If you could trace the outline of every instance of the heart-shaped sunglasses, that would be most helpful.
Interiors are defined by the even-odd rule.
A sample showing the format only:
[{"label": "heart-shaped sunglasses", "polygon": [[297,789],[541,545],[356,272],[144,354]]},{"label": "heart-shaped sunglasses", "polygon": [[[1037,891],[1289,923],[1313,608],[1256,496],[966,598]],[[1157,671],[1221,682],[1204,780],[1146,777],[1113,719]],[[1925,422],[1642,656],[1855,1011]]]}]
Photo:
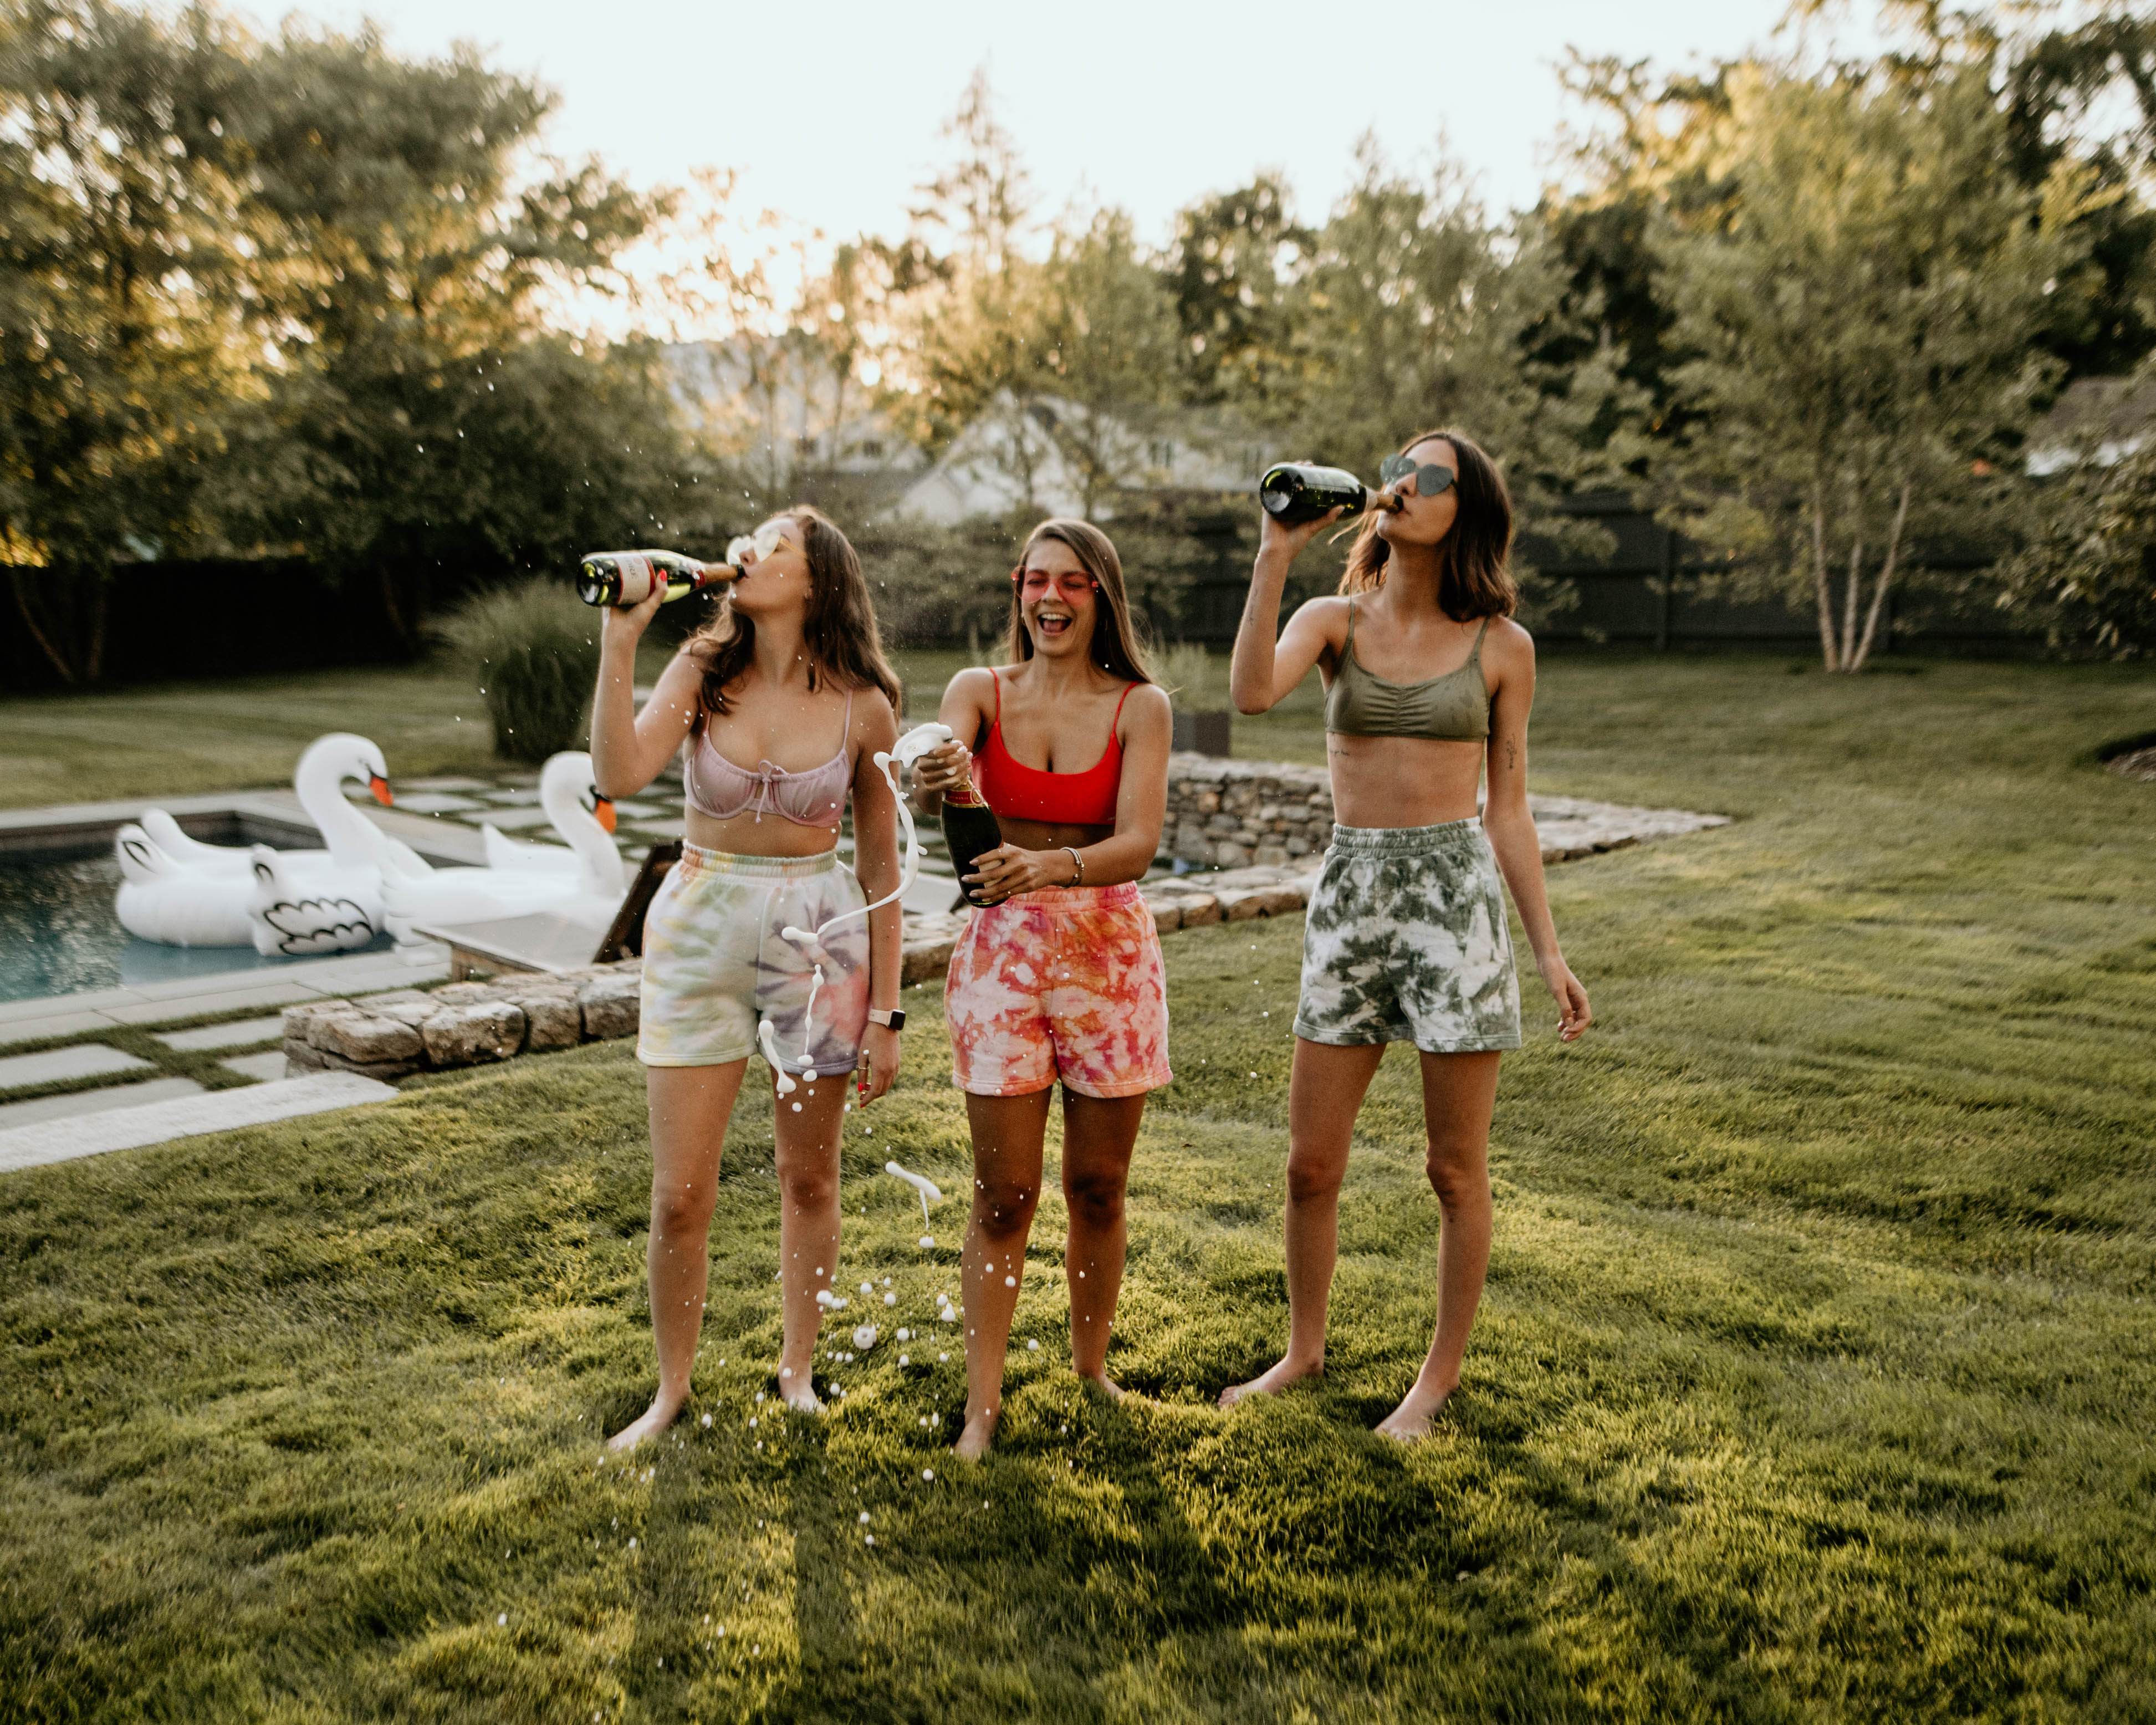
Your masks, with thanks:
[{"label": "heart-shaped sunglasses", "polygon": [[1415,495],[1424,499],[1437,496],[1456,483],[1456,474],[1450,469],[1434,464],[1418,465],[1406,454],[1386,456],[1380,467],[1380,484],[1384,489],[1397,490],[1402,481],[1412,476],[1415,482]]}]

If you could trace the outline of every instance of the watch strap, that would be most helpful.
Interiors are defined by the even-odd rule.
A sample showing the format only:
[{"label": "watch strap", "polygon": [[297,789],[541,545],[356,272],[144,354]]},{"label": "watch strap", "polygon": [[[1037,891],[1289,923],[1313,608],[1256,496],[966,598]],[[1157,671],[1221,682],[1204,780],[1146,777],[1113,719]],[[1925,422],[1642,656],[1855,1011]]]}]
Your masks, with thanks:
[{"label": "watch strap", "polygon": [[870,1009],[865,1014],[869,1020],[896,1030],[902,1029],[906,1019],[904,1009]]}]

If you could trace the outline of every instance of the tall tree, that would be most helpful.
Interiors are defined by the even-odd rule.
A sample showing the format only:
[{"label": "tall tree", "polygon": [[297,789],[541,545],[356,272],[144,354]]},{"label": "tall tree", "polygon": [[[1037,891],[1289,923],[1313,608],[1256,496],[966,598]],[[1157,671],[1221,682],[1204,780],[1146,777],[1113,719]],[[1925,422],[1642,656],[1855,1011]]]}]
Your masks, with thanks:
[{"label": "tall tree", "polygon": [[[1591,347],[1566,368],[1537,362],[1530,345],[1546,339],[1559,300],[1556,259],[1545,235],[1532,223],[1509,229],[1488,220],[1448,166],[1420,180],[1396,173],[1365,143],[1360,177],[1319,232],[1288,296],[1283,384],[1262,409],[1291,453],[1317,454],[1368,474],[1409,434],[1451,424],[1486,446],[1503,463],[1517,501],[1539,531],[1583,548],[1599,536],[1551,506],[1563,495],[1609,482],[1623,455],[1604,423],[1637,412],[1608,354]],[[1526,571],[1536,603],[1563,602]]]},{"label": "tall tree", "polygon": [[251,393],[245,347],[260,309],[249,301],[239,187],[224,167],[219,120],[234,49],[231,32],[212,15],[192,12],[171,23],[94,0],[8,0],[0,8],[0,547],[20,622],[64,681],[94,680],[101,674],[110,573],[116,560],[182,545],[201,531],[195,502],[207,465],[218,455],[228,408]]},{"label": "tall tree", "polygon": [[1973,68],[1946,74],[1920,88],[1896,79],[1843,74],[1808,80],[1757,65],[1730,74],[1727,114],[1707,144],[1709,167],[1736,188],[1727,222],[1671,239],[1666,252],[1680,344],[1697,355],[1676,377],[1691,425],[1661,465],[1678,518],[1698,538],[1753,558],[1758,583],[1808,589],[1816,607],[1823,660],[1829,670],[1861,670],[1877,642],[1881,617],[1919,520],[1965,497],[1973,475],[2007,454],[2058,365],[2031,348],[2082,252],[2073,227],[2088,194],[2087,176],[2064,164],[2035,193],[2004,172],[2006,128],[1983,75]]},{"label": "tall tree", "polygon": [[[249,179],[249,211],[264,253],[264,299],[281,336],[246,491],[231,502],[269,535],[299,542],[329,571],[376,582],[393,624],[416,641],[442,567],[496,552],[520,511],[546,519],[553,503],[593,501],[577,519],[647,518],[670,482],[658,469],[680,454],[665,397],[646,382],[602,377],[602,357],[569,341],[529,350],[549,294],[570,285],[608,286],[619,249],[644,229],[657,208],[591,162],[526,178],[536,133],[553,98],[533,83],[489,68],[464,49],[447,59],[412,63],[391,55],[372,29],[350,38],[292,26],[254,62],[231,126]],[[505,392],[530,387],[569,417],[559,433],[583,446],[577,472],[546,478],[511,464],[486,466],[492,492],[478,490],[468,445],[495,437],[487,416],[514,420]],[[640,435],[624,444],[613,409],[627,391],[645,403]]]},{"label": "tall tree", "polygon": [[1188,398],[1200,403],[1260,398],[1279,388],[1278,369],[1287,346],[1288,293],[1316,239],[1312,231],[1292,219],[1288,187],[1281,176],[1267,172],[1242,188],[1196,201],[1178,213],[1175,240],[1167,263],[1183,350],[1180,357]]}]

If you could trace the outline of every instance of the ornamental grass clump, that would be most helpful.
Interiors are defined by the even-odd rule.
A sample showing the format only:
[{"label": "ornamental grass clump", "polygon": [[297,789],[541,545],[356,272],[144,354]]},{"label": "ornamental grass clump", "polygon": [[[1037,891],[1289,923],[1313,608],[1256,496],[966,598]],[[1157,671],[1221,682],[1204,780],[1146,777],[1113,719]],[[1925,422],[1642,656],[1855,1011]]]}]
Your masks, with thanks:
[{"label": "ornamental grass clump", "polygon": [[494,726],[495,754],[506,758],[536,763],[583,742],[585,711],[595,685],[599,654],[598,618],[557,582],[536,578],[516,585],[494,588],[472,597],[441,626],[440,635],[456,656],[469,662],[476,675]]},{"label": "ornamental grass clump", "polygon": [[1194,712],[1219,709],[1228,705],[1224,668],[1202,644],[1180,642],[1153,651],[1149,659],[1158,682],[1168,691],[1176,710]]}]

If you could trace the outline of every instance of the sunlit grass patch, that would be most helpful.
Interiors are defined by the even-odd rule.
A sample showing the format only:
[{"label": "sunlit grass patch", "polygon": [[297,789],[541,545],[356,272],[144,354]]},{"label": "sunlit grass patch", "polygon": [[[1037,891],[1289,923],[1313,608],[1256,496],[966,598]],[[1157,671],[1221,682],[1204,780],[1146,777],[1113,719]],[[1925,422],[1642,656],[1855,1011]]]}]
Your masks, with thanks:
[{"label": "sunlit grass patch", "polygon": [[[0,1190],[9,1361],[0,1374],[0,1717],[1289,1719],[2138,1719],[2155,1711],[2153,1387],[2156,800],[2074,752],[2156,687],[2117,671],[1957,666],[1850,685],[1712,662],[1546,665],[1538,773],[1554,788],[1738,814],[1732,827],[1553,870],[1559,926],[1599,1010],[1587,1040],[1560,1050],[1530,973],[1527,1048],[1506,1061],[1494,1141],[1496,1251],[1463,1389],[1430,1443],[1404,1451],[1373,1435],[1426,1345],[1436,1233],[1412,1060],[1388,1059],[1357,1132],[1326,1378],[1223,1416],[1214,1395],[1273,1357],[1286,1332],[1279,1231],[1297,920],[1198,929],[1169,939],[1176,1083],[1152,1104],[1132,1171],[1130,1271],[1110,1369],[1140,1394],[1110,1407],[1069,1373],[1061,1204],[1050,1186],[1030,1244],[999,1450],[978,1469],[949,1459],[963,1386],[961,1343],[933,1301],[952,1293],[970,1161],[934,988],[911,991],[901,1089],[846,1127],[844,1283],[872,1281],[881,1340],[834,1373],[848,1393],[819,1420],[777,1411],[776,1205],[767,1100],[749,1090],[726,1153],[696,1395],[676,1432],[624,1466],[598,1440],[644,1405],[654,1378],[642,1276],[649,1170],[640,1076],[627,1049],[606,1044],[416,1084],[385,1106],[10,1176]],[[912,1191],[879,1172],[893,1154],[944,1187],[929,1253]]]}]

